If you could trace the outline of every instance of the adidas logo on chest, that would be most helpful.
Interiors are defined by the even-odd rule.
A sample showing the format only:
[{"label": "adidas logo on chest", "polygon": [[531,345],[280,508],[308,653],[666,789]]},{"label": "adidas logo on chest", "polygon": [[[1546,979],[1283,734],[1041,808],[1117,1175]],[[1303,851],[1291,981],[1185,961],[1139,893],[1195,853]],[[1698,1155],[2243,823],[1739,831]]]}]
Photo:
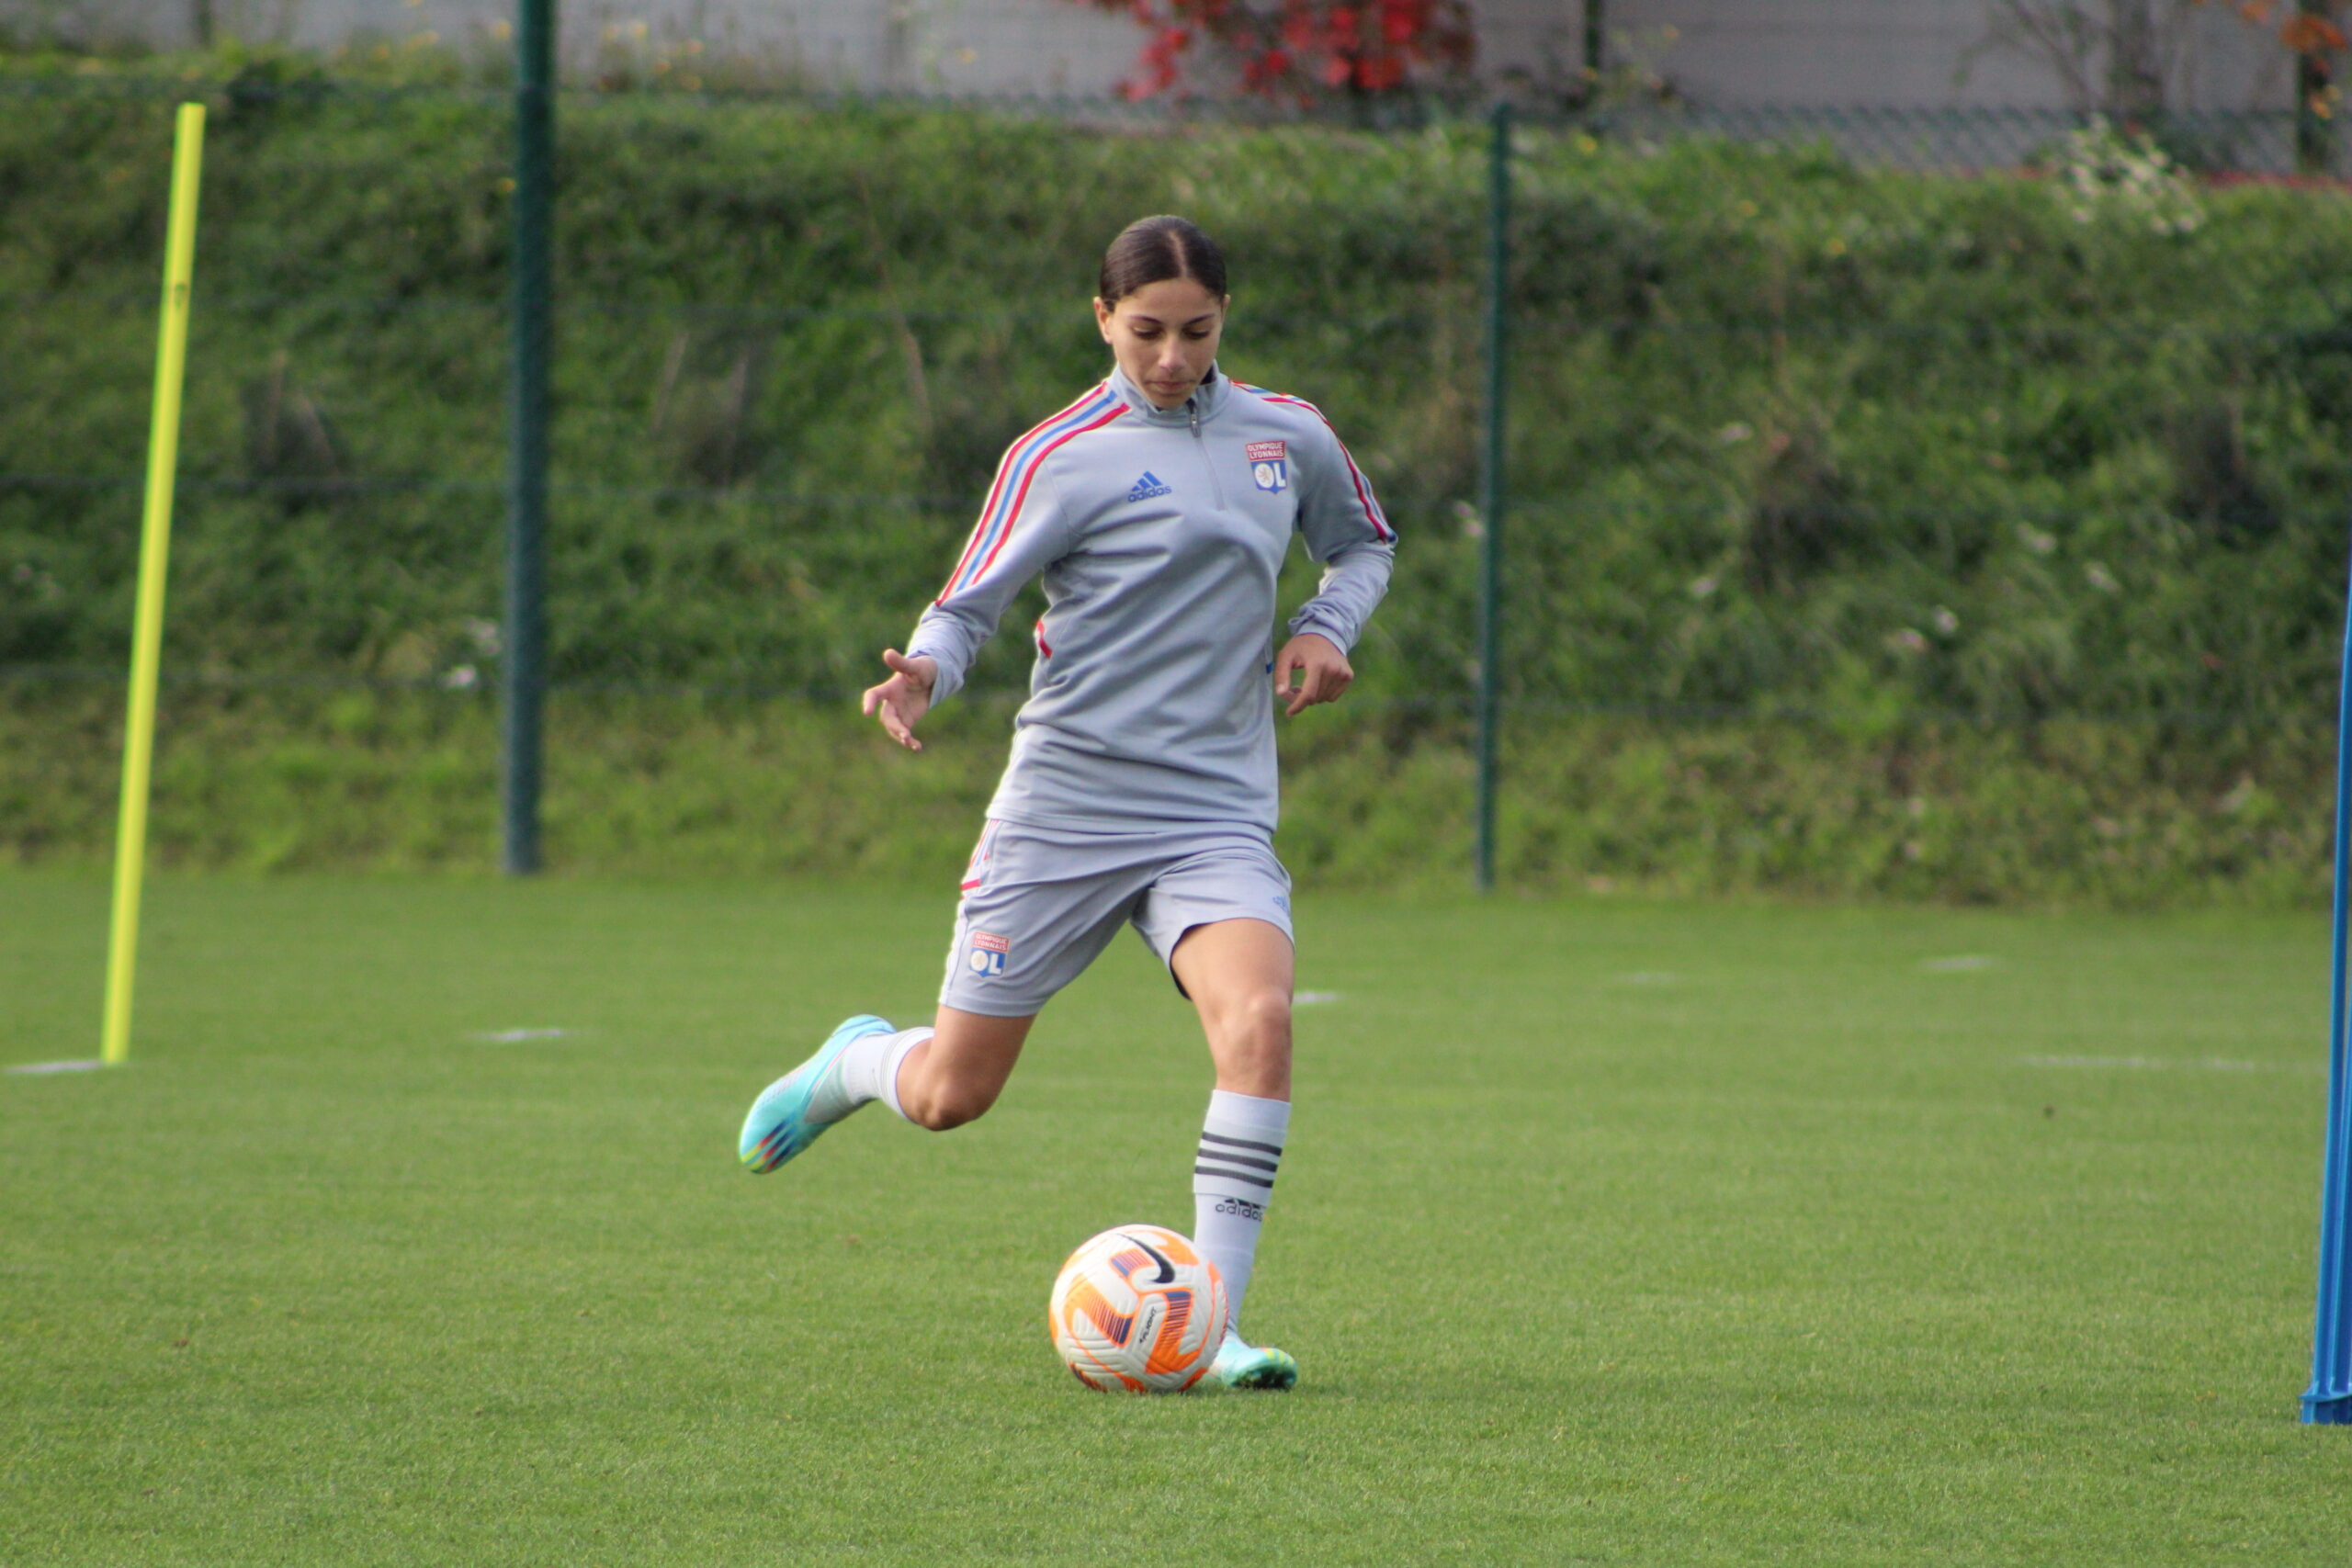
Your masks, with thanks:
[{"label": "adidas logo on chest", "polygon": [[1143,502],[1172,494],[1172,487],[1147,469],[1125,494],[1124,501],[1129,503]]}]

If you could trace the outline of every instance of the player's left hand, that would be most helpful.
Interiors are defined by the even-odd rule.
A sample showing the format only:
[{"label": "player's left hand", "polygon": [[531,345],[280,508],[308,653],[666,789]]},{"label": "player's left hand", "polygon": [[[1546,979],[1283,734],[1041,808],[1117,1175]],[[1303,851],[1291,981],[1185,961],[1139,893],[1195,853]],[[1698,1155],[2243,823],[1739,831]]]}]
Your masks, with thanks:
[{"label": "player's left hand", "polygon": [[1291,638],[1278,653],[1272,672],[1277,701],[1287,700],[1286,715],[1294,716],[1312,705],[1337,701],[1352,682],[1353,673],[1348,659],[1335,644],[1318,634],[1304,633]]}]

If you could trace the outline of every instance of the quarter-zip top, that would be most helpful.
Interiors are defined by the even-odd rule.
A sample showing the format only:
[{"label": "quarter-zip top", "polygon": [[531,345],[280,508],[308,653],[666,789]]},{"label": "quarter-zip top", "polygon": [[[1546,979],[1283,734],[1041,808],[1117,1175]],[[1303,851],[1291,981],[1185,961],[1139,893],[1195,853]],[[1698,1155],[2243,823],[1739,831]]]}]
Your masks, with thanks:
[{"label": "quarter-zip top", "polygon": [[934,703],[955,693],[1016,592],[1041,575],[1047,600],[1028,698],[1017,718],[1013,751],[989,815],[1048,827],[1123,830],[1176,822],[1223,821],[1272,830],[1278,811],[1270,678],[1276,577],[1294,534],[1326,569],[1317,593],[1290,619],[1292,633],[1313,631],[1349,650],[1387,587],[1395,538],[1362,471],[1320,413],[1301,400],[1230,381],[1214,369],[1182,406],[1159,410],[1119,371],[1013,443],[1001,465],[977,525],[943,593],[920,620],[908,651],[937,660]]},{"label": "quarter-zip top", "polygon": [[1208,451],[1202,431],[1202,421],[1198,409],[1193,409],[1190,419],[1190,432],[1193,441],[1195,464],[1207,481],[1211,498],[1216,507],[1221,512],[1227,506],[1222,476]]}]

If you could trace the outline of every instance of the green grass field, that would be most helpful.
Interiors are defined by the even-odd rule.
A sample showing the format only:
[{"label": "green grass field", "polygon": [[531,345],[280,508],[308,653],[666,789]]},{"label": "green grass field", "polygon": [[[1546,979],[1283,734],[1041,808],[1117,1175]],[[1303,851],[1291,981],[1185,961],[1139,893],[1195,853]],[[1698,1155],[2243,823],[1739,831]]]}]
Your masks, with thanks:
[{"label": "green grass field", "polygon": [[[741,1175],[732,1140],[747,1099],[847,1010],[923,1011],[944,943],[949,894],[880,889],[168,879],[153,888],[135,1062],[124,1072],[0,1078],[0,1563],[23,1564],[529,1563],[2342,1563],[2352,1436],[2302,1427],[2324,1075],[2324,928],[2317,917],[2073,917],[1722,905],[1304,900],[1301,986],[1337,998],[1302,1010],[1298,1119],[1250,1304],[1251,1330],[1301,1356],[1296,1394],[1114,1398],[1086,1392],[1055,1364],[1042,1325],[1048,1280],[1067,1247],[1107,1224],[1143,1217],[1189,1228],[1189,1154],[1209,1082],[1193,1021],[1129,942],[1049,1011],[1002,1106],[975,1127],[933,1137],[869,1111],[776,1178]],[[92,1054],[106,890],[92,878],[0,875],[0,1058],[14,1064]]]}]

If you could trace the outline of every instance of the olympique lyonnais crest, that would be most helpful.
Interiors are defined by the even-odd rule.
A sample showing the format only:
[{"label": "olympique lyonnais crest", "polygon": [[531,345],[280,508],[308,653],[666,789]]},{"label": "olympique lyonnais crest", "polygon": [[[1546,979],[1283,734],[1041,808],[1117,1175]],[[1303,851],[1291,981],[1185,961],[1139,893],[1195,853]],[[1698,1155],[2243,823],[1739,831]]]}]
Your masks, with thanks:
[{"label": "olympique lyonnais crest", "polygon": [[998,976],[1003,974],[1010,947],[1009,939],[1000,934],[986,932],[974,932],[971,937],[971,947],[968,959],[969,966],[976,975],[983,976]]},{"label": "olympique lyonnais crest", "polygon": [[1261,491],[1278,492],[1287,489],[1288,481],[1285,440],[1274,440],[1246,443],[1246,453],[1254,484]]}]

